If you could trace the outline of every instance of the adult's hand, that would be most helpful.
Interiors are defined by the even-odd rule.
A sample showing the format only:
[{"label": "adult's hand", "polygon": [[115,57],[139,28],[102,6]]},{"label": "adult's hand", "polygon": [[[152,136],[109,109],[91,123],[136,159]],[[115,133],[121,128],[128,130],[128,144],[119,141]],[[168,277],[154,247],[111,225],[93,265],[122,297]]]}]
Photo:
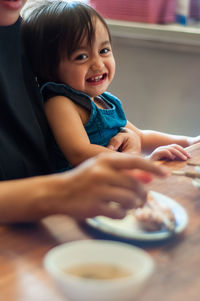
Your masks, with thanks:
[{"label": "adult's hand", "polygon": [[56,188],[57,194],[54,199],[48,197],[48,204],[51,209],[50,213],[59,213],[68,214],[78,220],[99,215],[101,215],[113,218],[123,218],[126,214],[126,210],[140,206],[141,206],[145,203],[147,194],[143,184],[133,174],[126,172],[126,170],[141,169],[159,176],[166,176],[166,170],[161,167],[157,166],[148,160],[138,157],[132,155],[116,153],[104,153],[92,158],[73,170],[64,174],[57,175],[57,185]]},{"label": "adult's hand", "polygon": [[[146,191],[142,182],[152,180],[146,177],[145,173],[141,178],[141,173],[145,171],[160,176],[166,176],[166,170],[161,167],[155,165],[152,161],[148,160],[128,154],[124,154],[115,152],[103,153],[87,161],[71,171],[62,173],[16,180],[4,181],[0,181],[0,224],[4,224],[20,222],[30,222],[37,221],[44,217],[54,214],[66,214],[71,216],[76,219],[82,219],[98,215],[102,215],[113,218],[122,218],[126,215],[126,210],[143,205],[146,200]],[[140,173],[138,175],[138,169],[140,169]]]},{"label": "adult's hand", "polygon": [[141,142],[140,138],[137,133],[127,128],[122,128],[122,130],[115,136],[111,139],[107,147],[112,150],[117,151],[123,152],[125,153],[129,153],[141,154]]}]

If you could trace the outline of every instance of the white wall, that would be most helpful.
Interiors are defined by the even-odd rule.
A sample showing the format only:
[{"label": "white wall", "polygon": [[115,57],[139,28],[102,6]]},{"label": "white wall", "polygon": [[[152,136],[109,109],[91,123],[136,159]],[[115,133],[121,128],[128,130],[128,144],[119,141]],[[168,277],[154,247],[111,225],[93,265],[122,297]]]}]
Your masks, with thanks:
[{"label": "white wall", "polygon": [[200,52],[191,50],[184,51],[181,47],[175,48],[165,47],[165,45],[160,46],[159,44],[137,43],[124,38],[113,38],[113,47],[117,65],[116,74],[115,78],[109,89],[109,91],[118,96],[122,101],[128,119],[139,128],[146,129],[153,129],[177,134],[194,135],[200,134]]}]

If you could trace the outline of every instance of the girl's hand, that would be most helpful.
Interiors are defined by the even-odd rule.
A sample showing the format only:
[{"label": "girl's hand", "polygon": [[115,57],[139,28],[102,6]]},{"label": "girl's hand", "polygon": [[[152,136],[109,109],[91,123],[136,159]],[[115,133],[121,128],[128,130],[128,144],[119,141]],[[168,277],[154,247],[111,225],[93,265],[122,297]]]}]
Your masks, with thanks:
[{"label": "girl's hand", "polygon": [[184,160],[184,161],[190,158],[190,154],[182,147],[180,145],[174,144],[170,144],[172,145],[162,146],[161,146],[155,149],[148,157],[150,159],[155,161],[156,160],[168,159],[169,160],[178,160],[176,159]]},{"label": "girl's hand", "polygon": [[141,153],[141,142],[140,138],[137,133],[127,128],[123,128],[118,134],[111,139],[107,147],[112,150],[115,151],[119,151],[125,153],[130,153],[138,155],[142,154]]}]

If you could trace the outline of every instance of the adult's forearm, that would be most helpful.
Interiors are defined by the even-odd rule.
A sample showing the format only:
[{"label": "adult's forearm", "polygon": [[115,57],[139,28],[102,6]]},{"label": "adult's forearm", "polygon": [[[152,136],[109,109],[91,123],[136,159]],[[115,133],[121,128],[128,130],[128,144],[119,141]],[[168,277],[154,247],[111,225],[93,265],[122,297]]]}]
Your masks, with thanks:
[{"label": "adult's forearm", "polygon": [[0,182],[0,223],[4,224],[20,222],[31,222],[39,220],[45,216],[49,215],[50,208],[44,204],[48,201],[48,197],[52,196],[53,186],[56,185],[56,181],[54,181],[54,176],[43,176],[39,177],[35,177],[26,179],[14,180]]}]

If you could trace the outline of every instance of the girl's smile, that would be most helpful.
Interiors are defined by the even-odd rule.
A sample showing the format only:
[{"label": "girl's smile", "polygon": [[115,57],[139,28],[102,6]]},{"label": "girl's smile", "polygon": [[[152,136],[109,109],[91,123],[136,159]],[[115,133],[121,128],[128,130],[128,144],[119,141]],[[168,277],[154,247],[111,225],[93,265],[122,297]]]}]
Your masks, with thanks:
[{"label": "girl's smile", "polygon": [[107,74],[105,72],[104,74],[92,76],[87,79],[86,80],[87,83],[95,85],[102,84],[105,79],[107,78]]}]

